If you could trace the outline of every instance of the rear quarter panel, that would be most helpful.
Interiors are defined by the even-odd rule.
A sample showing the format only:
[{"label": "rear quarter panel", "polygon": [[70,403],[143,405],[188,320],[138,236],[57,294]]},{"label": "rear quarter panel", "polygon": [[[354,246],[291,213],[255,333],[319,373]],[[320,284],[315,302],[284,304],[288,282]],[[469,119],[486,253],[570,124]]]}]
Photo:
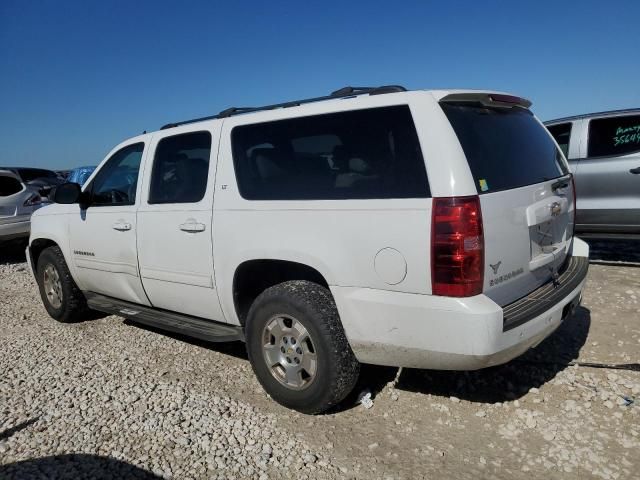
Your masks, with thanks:
[{"label": "rear quarter panel", "polygon": [[[235,310],[232,288],[235,271],[242,262],[255,259],[275,259],[293,261],[313,267],[322,274],[330,286],[356,287],[425,294],[431,294],[430,263],[430,245],[431,199],[260,201],[244,200],[238,190],[231,151],[231,132],[234,126],[272,120],[362,108],[403,104],[410,106],[425,159],[432,195],[475,194],[475,188],[469,172],[460,146],[437,101],[427,92],[410,93],[351,99],[299,107],[261,113],[256,115],[232,117],[224,121],[219,154],[214,205],[213,230],[214,270],[223,311],[229,323],[239,323]],[[376,256],[382,249],[393,249],[390,268],[396,271],[406,269],[404,279],[392,284],[376,266]]]}]

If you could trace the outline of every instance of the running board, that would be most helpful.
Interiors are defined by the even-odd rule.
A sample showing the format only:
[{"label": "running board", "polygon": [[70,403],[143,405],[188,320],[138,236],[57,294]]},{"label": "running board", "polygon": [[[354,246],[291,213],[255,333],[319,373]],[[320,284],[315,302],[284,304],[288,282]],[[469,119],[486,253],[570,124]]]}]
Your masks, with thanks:
[{"label": "running board", "polygon": [[240,327],[160,309],[140,305],[91,292],[84,292],[89,308],[106,313],[121,316],[139,323],[211,342],[245,341],[243,329]]}]

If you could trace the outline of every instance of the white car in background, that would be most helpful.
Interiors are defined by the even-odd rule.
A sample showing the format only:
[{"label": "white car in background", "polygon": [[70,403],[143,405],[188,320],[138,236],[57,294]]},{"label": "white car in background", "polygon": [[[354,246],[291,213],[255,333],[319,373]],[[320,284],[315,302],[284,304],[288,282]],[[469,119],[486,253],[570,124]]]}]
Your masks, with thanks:
[{"label": "white car in background", "polygon": [[29,186],[25,185],[14,172],[6,170],[0,170],[0,242],[11,240],[22,237],[27,238],[30,232],[30,222],[32,213],[42,206],[42,200],[37,187]]}]

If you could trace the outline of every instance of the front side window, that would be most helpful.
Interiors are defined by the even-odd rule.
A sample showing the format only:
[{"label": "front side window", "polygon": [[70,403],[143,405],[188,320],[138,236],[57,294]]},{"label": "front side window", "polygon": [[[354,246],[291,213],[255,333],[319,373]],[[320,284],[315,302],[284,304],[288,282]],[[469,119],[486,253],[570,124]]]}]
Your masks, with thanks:
[{"label": "front side window", "polygon": [[572,123],[563,123],[565,124],[560,124],[549,126],[547,128],[558,144],[564,154],[568,159],[568,152],[571,133],[572,127]]},{"label": "front side window", "polygon": [[159,142],[156,151],[153,166],[149,199],[149,204],[186,203],[194,203],[203,199],[206,191],[212,140],[211,133],[204,131],[166,137]]},{"label": "front side window", "polygon": [[87,190],[91,192],[91,205],[100,206],[131,205],[135,204],[136,191],[140,164],[144,148],[144,143],[137,143],[123,148],[114,154],[104,165],[96,175],[91,185]]},{"label": "front side window", "polygon": [[430,195],[424,162],[412,117],[408,105],[342,112],[239,126],[232,130],[232,146],[234,163],[240,194],[247,200],[313,200],[348,199],[424,198]]},{"label": "front side window", "polygon": [[5,197],[13,195],[19,192],[23,189],[22,185],[15,177],[9,176],[0,175],[0,197]]},{"label": "front side window", "polygon": [[625,155],[636,152],[640,152],[640,115],[633,115],[590,120],[589,125],[588,157],[613,156]]}]

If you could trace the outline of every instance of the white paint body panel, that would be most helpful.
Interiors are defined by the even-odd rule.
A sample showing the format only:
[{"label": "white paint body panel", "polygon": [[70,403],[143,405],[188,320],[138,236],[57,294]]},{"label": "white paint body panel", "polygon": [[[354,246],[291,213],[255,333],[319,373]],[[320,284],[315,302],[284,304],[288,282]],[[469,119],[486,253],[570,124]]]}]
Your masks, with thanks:
[{"label": "white paint body panel", "polygon": [[[139,274],[136,243],[137,228],[136,213],[141,197],[141,183],[139,177],[136,189],[136,201],[135,205],[111,206],[94,206],[82,211],[79,205],[69,205],[65,220],[68,225],[68,251],[74,267],[76,282],[80,288],[120,299],[145,305],[149,305]],[[86,187],[100,169],[116,152],[129,145],[141,142],[145,144],[139,176],[143,170],[145,157],[149,151],[149,141],[152,135],[148,134],[130,139],[118,145],[108,154],[85,184]],[[129,230],[117,230],[118,224],[130,226]]]},{"label": "white paint body panel", "polygon": [[[575,289],[544,313],[513,329],[503,332],[503,312],[500,306],[484,294],[465,298],[453,298],[394,292],[386,290],[332,286],[331,290],[340,311],[348,338],[356,356],[361,362],[405,367],[453,370],[472,370],[504,363],[518,356],[547,337],[561,324],[564,307],[580,295],[585,283],[585,279]],[[588,244],[574,237],[573,255],[588,257]]]},{"label": "white paint body panel", "polygon": [[[219,321],[224,321],[215,285],[214,273],[212,212],[218,140],[220,135],[220,122],[210,122],[195,131],[210,131],[212,138],[211,156],[209,166],[207,188],[203,199],[196,203],[166,204],[149,204],[147,200],[151,176],[153,155],[149,156],[148,165],[145,169],[142,182],[144,195],[137,213],[138,229],[138,255],[142,282],[150,302],[155,307]],[[150,146],[152,153],[163,138],[195,130],[193,126],[168,129],[155,134]],[[200,231],[186,232],[179,228],[186,223],[198,224]]]}]

